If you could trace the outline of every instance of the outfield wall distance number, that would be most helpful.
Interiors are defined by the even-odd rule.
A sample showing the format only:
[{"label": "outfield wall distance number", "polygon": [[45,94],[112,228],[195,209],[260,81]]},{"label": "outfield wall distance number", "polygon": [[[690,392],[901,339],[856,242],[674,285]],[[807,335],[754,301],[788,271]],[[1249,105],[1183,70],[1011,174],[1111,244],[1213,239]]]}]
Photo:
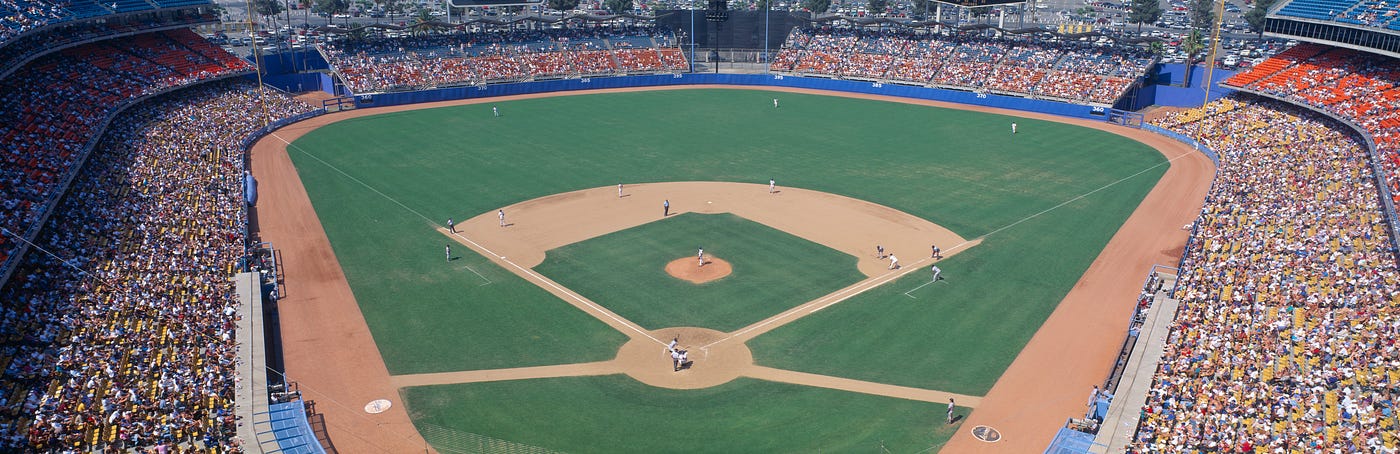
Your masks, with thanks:
[{"label": "outfield wall distance number", "polygon": [[774,80],[783,80],[785,76],[781,75],[774,75]]},{"label": "outfield wall distance number", "polygon": [[878,82],[875,82],[871,84],[872,88],[883,88],[883,84]]}]

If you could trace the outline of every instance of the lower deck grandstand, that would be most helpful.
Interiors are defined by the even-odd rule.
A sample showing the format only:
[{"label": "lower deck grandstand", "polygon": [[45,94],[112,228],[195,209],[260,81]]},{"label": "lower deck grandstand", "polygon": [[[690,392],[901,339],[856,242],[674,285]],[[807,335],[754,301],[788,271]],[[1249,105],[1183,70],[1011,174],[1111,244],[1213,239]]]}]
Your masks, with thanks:
[{"label": "lower deck grandstand", "polygon": [[880,32],[858,29],[823,28],[810,30],[794,29],[769,68],[773,71],[806,75],[904,83],[1086,103],[1112,105],[1153,66],[1154,58],[1144,50],[1133,48],[1092,46],[1085,41],[1045,42],[1037,38],[989,38],[974,33],[947,35],[902,31]]},{"label": "lower deck grandstand", "polygon": [[1280,102],[1243,95],[1214,102],[1201,109],[1173,113],[1154,121],[1161,127],[1194,137],[1220,155],[1219,171],[1182,261],[1177,297],[1181,303],[1141,419],[1131,452],[1390,452],[1400,447],[1394,392],[1400,384],[1400,356],[1393,341],[1400,332],[1400,276],[1386,215],[1363,139],[1330,118]]},{"label": "lower deck grandstand", "polygon": [[0,351],[5,383],[0,398],[0,451],[106,450],[156,446],[222,453],[232,446],[233,430],[233,322],[237,303],[229,277],[244,252],[246,214],[241,201],[244,167],[241,139],[268,121],[311,111],[308,105],[274,93],[262,93],[248,82],[215,82],[146,101],[126,111],[106,133],[52,217],[50,223],[0,296],[5,303],[0,319],[0,330],[11,340]]},{"label": "lower deck grandstand", "polygon": [[584,77],[682,71],[688,67],[686,58],[669,33],[650,28],[620,28],[564,29],[520,32],[454,34],[426,37],[393,38],[328,45],[320,48],[332,66],[353,93],[392,91],[566,77]]}]

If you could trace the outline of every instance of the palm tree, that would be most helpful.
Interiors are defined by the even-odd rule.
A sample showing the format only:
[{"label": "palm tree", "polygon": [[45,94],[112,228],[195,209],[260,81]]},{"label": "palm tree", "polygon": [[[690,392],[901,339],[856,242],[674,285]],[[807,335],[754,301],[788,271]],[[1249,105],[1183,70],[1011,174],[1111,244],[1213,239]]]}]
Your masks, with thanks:
[{"label": "palm tree", "polygon": [[1181,43],[1182,49],[1187,57],[1185,79],[1182,86],[1189,86],[1192,69],[1197,58],[1206,48],[1206,44],[1202,32],[1198,29],[1193,29]]},{"label": "palm tree", "polygon": [[429,10],[425,8],[426,9],[420,9],[416,18],[416,22],[412,27],[414,30],[414,34],[426,34],[429,27],[428,22],[432,21],[433,18]]}]

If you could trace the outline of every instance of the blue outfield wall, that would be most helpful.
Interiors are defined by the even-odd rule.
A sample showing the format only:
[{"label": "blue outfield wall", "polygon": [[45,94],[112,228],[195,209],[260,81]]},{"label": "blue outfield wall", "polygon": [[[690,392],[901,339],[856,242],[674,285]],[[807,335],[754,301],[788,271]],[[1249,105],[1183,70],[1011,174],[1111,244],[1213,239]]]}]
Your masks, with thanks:
[{"label": "blue outfield wall", "polygon": [[365,94],[355,96],[356,106],[364,108],[451,100],[481,98],[551,92],[634,87],[683,85],[727,85],[798,88],[873,94],[1036,112],[1069,117],[1104,120],[1106,108],[1052,101],[915,86],[766,74],[733,74],[687,73],[555,80],[447,88],[408,92]]},{"label": "blue outfield wall", "polygon": [[1238,71],[1219,69],[1214,70],[1211,79],[1209,94],[1202,87],[1203,80],[1206,72],[1204,66],[1196,65],[1191,72],[1191,83],[1184,87],[1180,86],[1185,79],[1186,68],[1184,64],[1159,64],[1157,85],[1152,85],[1147,88],[1154,91],[1152,96],[1155,104],[1164,106],[1187,107],[1199,107],[1207,101],[1212,101],[1233,93],[1233,89],[1219,85],[1220,82],[1236,74]]}]

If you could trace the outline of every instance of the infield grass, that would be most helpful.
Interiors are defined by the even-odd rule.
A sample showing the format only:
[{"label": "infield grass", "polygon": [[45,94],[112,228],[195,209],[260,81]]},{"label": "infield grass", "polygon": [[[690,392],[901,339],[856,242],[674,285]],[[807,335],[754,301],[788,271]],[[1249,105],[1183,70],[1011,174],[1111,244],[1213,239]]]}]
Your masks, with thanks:
[{"label": "infield grass", "polygon": [[[882,443],[889,452],[912,453],[943,445],[962,424],[946,425],[946,405],[875,396],[741,378],[721,386],[695,390],[656,389],[625,376],[616,375],[406,388],[403,395],[421,432],[436,436],[436,431],[423,429],[425,425],[445,427],[525,444],[578,453],[649,453],[672,452],[758,453],[861,452],[879,453]],[[443,437],[427,437],[440,452],[472,452]],[[957,407],[954,414],[966,417],[968,409]],[[466,405],[462,402],[492,402],[492,405]]]},{"label": "infield grass", "polygon": [[[729,332],[857,282],[863,277],[856,268],[857,258],[732,214],[709,214],[687,213],[551,250],[535,270],[649,330],[680,326],[695,326]],[[695,257],[697,245],[703,246],[709,256],[727,260],[734,269],[731,275],[718,280],[698,285],[672,277],[663,268],[673,259]]]}]

